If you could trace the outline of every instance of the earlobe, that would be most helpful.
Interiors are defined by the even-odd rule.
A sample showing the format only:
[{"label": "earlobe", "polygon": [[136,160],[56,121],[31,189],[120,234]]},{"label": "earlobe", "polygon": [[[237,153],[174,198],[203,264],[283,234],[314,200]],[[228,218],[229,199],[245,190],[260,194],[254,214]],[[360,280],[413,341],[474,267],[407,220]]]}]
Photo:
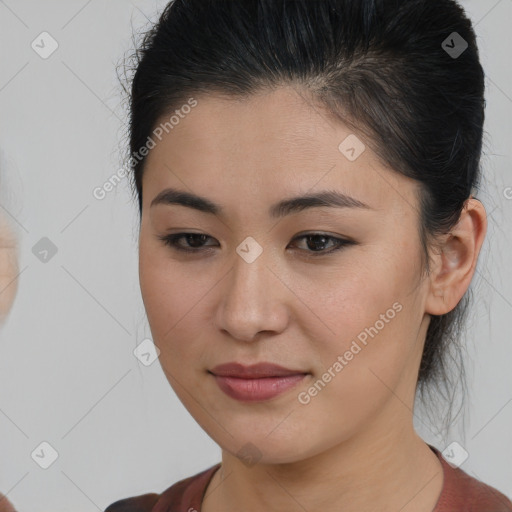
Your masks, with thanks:
[{"label": "earlobe", "polygon": [[440,252],[436,257],[437,264],[436,269],[430,276],[430,288],[425,307],[425,312],[434,315],[443,315],[454,309],[460,301],[467,290],[473,277],[480,252],[485,236],[487,228],[487,218],[485,209],[481,202],[472,197],[465,202],[459,221],[446,237]]}]

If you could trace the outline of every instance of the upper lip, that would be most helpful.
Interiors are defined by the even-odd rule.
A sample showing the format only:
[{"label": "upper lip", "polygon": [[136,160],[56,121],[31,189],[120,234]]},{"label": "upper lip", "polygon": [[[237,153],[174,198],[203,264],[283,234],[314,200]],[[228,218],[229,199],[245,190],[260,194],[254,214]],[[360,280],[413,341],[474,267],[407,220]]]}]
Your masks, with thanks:
[{"label": "upper lip", "polygon": [[248,379],[253,378],[276,377],[303,374],[309,373],[304,371],[290,369],[268,362],[263,362],[247,366],[240,363],[232,362],[215,366],[210,372],[218,376],[224,376],[244,378]]}]

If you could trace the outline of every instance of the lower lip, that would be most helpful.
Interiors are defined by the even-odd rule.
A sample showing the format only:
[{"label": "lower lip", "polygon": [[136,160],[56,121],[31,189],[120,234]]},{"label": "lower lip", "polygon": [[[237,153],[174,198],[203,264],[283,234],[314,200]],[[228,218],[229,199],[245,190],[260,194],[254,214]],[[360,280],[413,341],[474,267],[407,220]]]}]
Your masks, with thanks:
[{"label": "lower lip", "polygon": [[250,402],[267,400],[273,398],[294,387],[305,378],[305,374],[292,375],[279,377],[269,377],[253,379],[238,378],[213,375],[218,385],[223,392],[232,398],[242,401],[246,401]]}]

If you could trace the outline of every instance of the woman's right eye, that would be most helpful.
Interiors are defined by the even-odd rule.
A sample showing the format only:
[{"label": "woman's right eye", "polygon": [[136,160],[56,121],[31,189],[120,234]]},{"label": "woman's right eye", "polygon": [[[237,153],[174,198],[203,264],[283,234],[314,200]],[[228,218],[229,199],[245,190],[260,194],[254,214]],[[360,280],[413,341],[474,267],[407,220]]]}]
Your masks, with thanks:
[{"label": "woman's right eye", "polygon": [[[193,241],[195,237],[199,238],[199,243],[204,242],[204,238],[212,238],[207,235],[198,233],[179,233],[175,234],[161,236],[157,236],[165,245],[169,246],[174,249],[180,251],[192,253],[196,253],[202,251],[202,247],[196,248],[185,247],[179,244],[178,241],[186,237],[187,243],[191,240]],[[192,242],[192,247],[194,247],[194,242]]]}]

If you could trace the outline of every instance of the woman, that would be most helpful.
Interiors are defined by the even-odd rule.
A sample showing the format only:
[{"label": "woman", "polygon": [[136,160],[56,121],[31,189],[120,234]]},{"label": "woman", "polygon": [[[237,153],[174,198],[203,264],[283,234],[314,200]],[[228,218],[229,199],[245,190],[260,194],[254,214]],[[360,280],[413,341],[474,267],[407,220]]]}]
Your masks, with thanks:
[{"label": "woman", "polygon": [[448,382],[443,370],[448,343],[464,315],[467,295],[487,229],[485,208],[473,195],[479,186],[484,106],[484,76],[471,23],[455,0],[300,0],[176,0],[170,3],[140,46],[131,90],[130,161],[140,212],[140,285],[153,337],[167,380],[196,421],[222,447],[222,462],[173,485],[161,494],[150,493],[111,504],[106,511],[356,511],[369,510],[409,512],[512,511],[512,502],[501,493],[459,469],[465,449],[456,442],[448,451],[449,465],[438,449],[423,442],[412,425],[416,391]]},{"label": "woman", "polygon": [[[487,228],[485,207],[471,195],[478,185],[484,111],[484,77],[470,21],[454,1],[237,1],[172,1],[141,44],[131,91],[130,161],[140,209],[140,283],[147,314],[163,370],[175,392],[199,424],[222,448],[222,462],[157,494],[148,494],[114,503],[106,510],[199,510],[207,512],[238,510],[399,510],[403,511],[512,510],[510,499],[450,464],[416,434],[412,420],[415,393],[429,383],[443,383],[443,360],[453,327],[463,316],[466,297]],[[464,448],[455,444],[449,453],[459,460]]]}]

